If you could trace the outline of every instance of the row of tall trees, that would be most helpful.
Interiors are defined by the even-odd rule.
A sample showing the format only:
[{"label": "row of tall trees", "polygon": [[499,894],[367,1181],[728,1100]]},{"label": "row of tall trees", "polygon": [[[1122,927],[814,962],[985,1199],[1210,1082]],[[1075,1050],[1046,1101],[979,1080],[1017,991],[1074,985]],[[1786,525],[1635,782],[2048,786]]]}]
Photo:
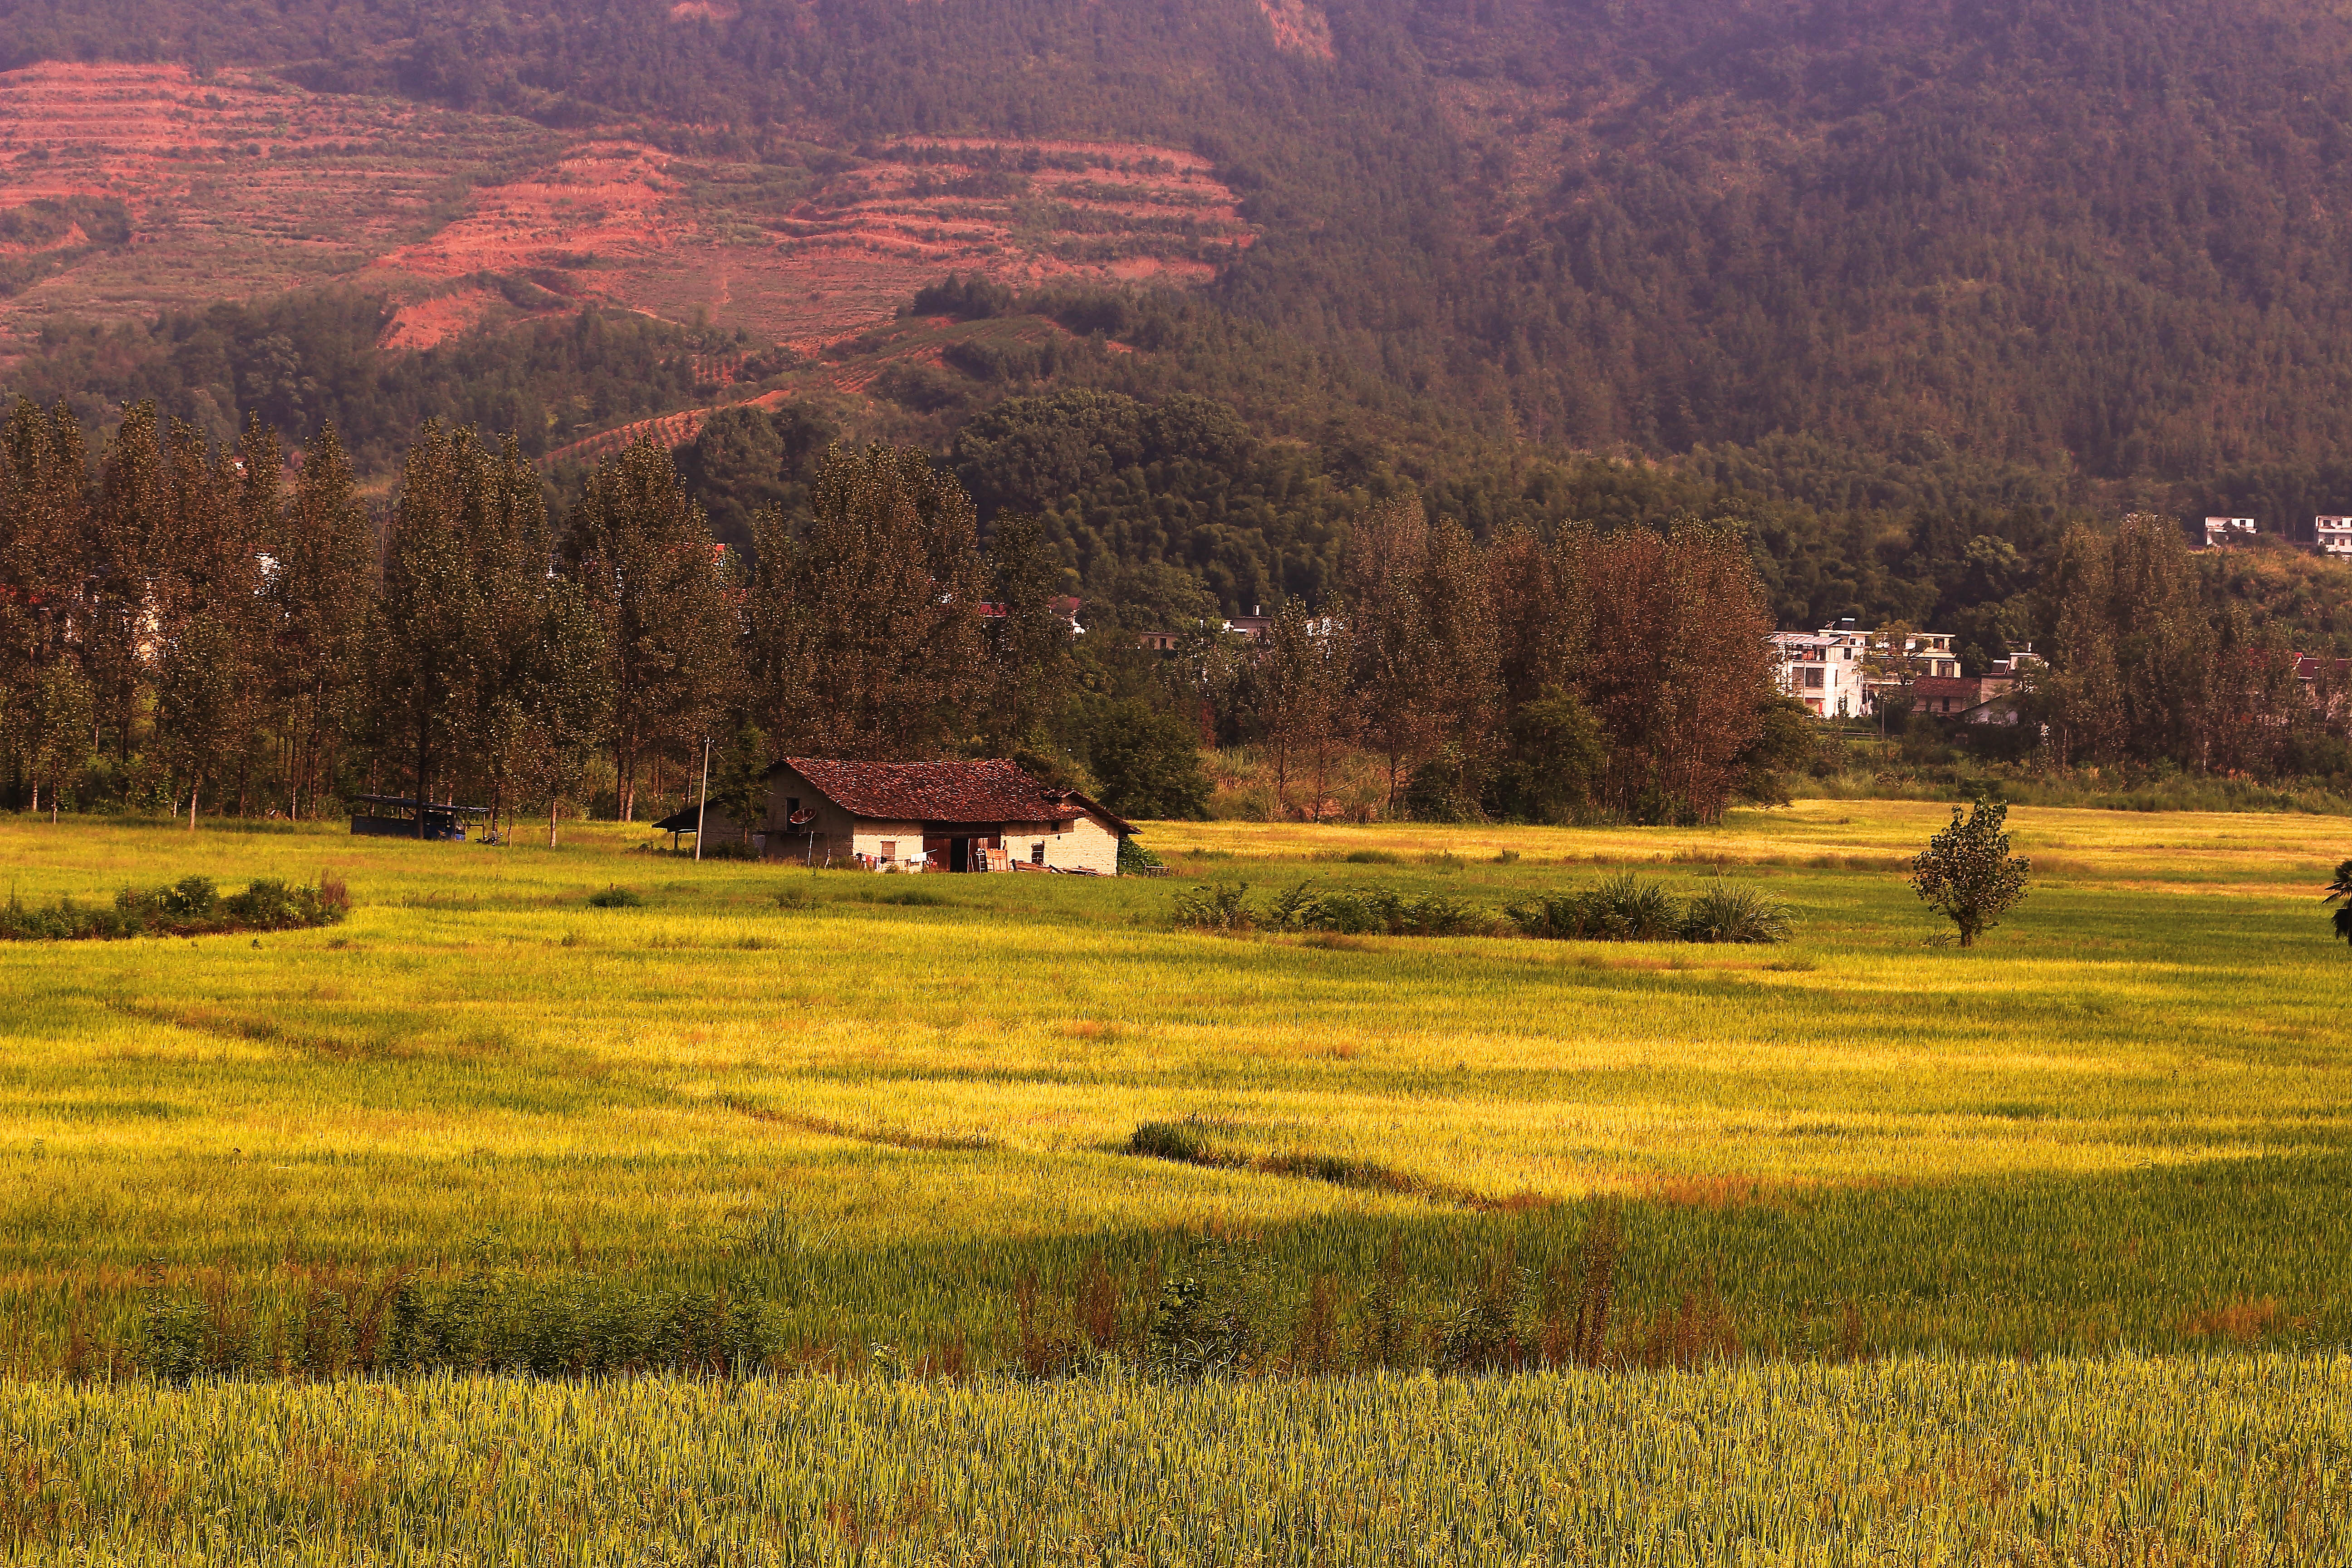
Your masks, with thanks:
[{"label": "row of tall trees", "polygon": [[2346,763],[2344,738],[2352,696],[2342,662],[2330,655],[2302,659],[2283,626],[2256,627],[2245,604],[2228,594],[2224,562],[2193,555],[2173,519],[2133,513],[2110,535],[2079,525],[2065,534],[2042,608],[2049,669],[2038,681],[2033,711],[2048,724],[2048,740],[2059,765],[2164,764],[2189,770],[2273,777],[2310,772],[2340,773]]},{"label": "row of tall trees", "polygon": [[772,507],[752,516],[751,561],[719,547],[665,447],[645,440],[601,462],[561,521],[550,515],[546,484],[519,446],[428,420],[415,436],[388,514],[371,517],[330,425],[294,465],[257,420],[231,448],[134,405],[93,466],[73,414],[19,404],[0,437],[0,747],[19,799],[51,810],[96,767],[109,791],[144,807],[315,816],[335,795],[375,792],[517,807],[575,800],[606,764],[619,816],[633,818],[644,795],[683,782],[706,737],[718,737],[740,773],[785,752],[892,758],[1011,747],[1052,727],[1071,658],[1069,626],[1052,603],[1062,568],[1032,518],[1006,515],[984,557],[971,501],[923,452],[880,446],[826,456],[802,522]]},{"label": "row of tall trees", "polygon": [[1352,747],[1376,752],[1388,773],[1390,810],[1431,819],[1490,814],[1558,822],[1596,811],[1639,820],[1713,819],[1734,797],[1769,791],[1767,775],[1805,743],[1772,690],[1766,600],[1739,534],[1691,521],[1668,529],[1507,531],[1484,548],[1454,520],[1433,520],[1416,497],[1370,510],[1350,525],[1339,601],[1318,613],[1290,600],[1257,647],[1236,650],[1222,684],[1209,658],[1194,655],[1210,689],[1222,689],[1244,729],[1265,747],[1280,804],[1304,816],[1322,815],[1337,760]]}]

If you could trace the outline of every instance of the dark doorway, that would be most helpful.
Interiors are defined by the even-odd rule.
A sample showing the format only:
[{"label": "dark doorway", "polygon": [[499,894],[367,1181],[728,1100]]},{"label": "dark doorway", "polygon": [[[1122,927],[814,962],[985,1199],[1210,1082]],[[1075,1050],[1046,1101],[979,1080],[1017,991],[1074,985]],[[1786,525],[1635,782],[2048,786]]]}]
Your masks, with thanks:
[{"label": "dark doorway", "polygon": [[973,839],[968,837],[954,837],[950,843],[950,869],[959,873],[969,872],[973,868],[971,863]]}]

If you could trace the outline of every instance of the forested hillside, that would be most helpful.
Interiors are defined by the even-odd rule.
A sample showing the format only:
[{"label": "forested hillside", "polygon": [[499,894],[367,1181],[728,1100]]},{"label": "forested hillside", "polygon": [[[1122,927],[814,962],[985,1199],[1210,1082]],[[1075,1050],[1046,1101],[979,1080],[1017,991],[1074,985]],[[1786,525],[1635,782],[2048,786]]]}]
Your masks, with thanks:
[{"label": "forested hillside", "polygon": [[[2289,534],[2352,502],[2339,452],[2352,434],[2352,19],[2314,0],[2217,6],[2178,0],[1940,0],[1780,5],[1740,0],[1339,0],[1320,8],[1234,0],[745,0],[740,5],[559,0],[501,6],[0,0],[0,69],[53,58],[260,66],[313,91],[387,93],[574,129],[610,123],[698,156],[808,166],[816,148],[851,158],[901,135],[1124,139],[1205,155],[1252,238],[1195,294],[929,302],[950,321],[1022,316],[1026,336],[910,342],[858,374],[767,384],[848,430],[929,443],[988,499],[978,447],[989,422],[1097,417],[1075,392],[1214,398],[1240,415],[1239,456],[1098,461],[1037,507],[1057,519],[1074,574],[1091,591],[1135,594],[1163,566],[1194,576],[1231,608],[1328,581],[1328,518],[1408,481],[1473,525],[1695,511],[1744,521],[1783,619],[1850,612],[1942,618],[1984,648],[2071,517],[2230,507]],[[139,342],[57,338],[9,389],[120,398],[203,388],[224,431],[254,406],[295,437],[331,404],[362,467],[389,468],[389,440],[431,412],[519,429],[534,455],[586,428],[716,400],[689,361],[712,342],[644,328],[585,349],[572,323],[390,365],[357,328],[272,317],[175,321]],[[2282,610],[2314,637],[2339,632],[2304,595]],[[308,355],[305,331],[351,347]]]}]

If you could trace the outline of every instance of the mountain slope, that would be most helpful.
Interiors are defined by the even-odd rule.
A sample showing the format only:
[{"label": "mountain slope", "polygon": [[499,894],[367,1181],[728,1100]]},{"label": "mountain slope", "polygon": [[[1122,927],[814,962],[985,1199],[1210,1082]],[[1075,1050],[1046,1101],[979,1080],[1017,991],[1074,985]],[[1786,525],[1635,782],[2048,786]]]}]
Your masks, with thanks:
[{"label": "mountain slope", "polygon": [[533,0],[488,11],[446,0],[356,9],[331,0],[221,7],[121,0],[0,0],[0,67],[47,58],[124,57],[257,65],[319,92],[393,92],[471,112],[518,115],[576,136],[625,121],[673,156],[806,163],[814,149],[874,156],[912,136],[1121,141],[1197,153],[1234,196],[1230,232],[1255,242],[1215,252],[1214,300],[1374,377],[1414,420],[1566,446],[1672,453],[1790,432],[1874,452],[1927,437],[1968,458],[2124,485],[2316,463],[2352,438],[2352,21],[2318,0],[2221,5],[2197,0]]}]

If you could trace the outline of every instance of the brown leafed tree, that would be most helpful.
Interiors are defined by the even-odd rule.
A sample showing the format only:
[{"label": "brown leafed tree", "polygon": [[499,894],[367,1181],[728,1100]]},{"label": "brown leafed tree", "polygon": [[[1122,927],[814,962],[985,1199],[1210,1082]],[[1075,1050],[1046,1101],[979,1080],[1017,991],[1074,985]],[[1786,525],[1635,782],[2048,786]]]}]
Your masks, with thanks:
[{"label": "brown leafed tree", "polygon": [[270,615],[275,719],[289,815],[317,816],[321,795],[338,773],[342,745],[357,721],[366,670],[367,632],[374,597],[377,563],[374,536],[333,426],[328,422],[307,449],[289,502],[278,519],[269,550],[272,564],[265,598]]},{"label": "brown leafed tree", "polygon": [[[1390,809],[1396,809],[1402,780],[1416,765],[1450,748],[1464,768],[1474,768],[1492,721],[1496,676],[1496,626],[1483,564],[1466,530],[1451,519],[1432,524],[1417,499],[1406,496],[1372,509],[1351,521],[1344,572],[1345,616],[1349,624],[1360,734],[1388,761]],[[1473,780],[1457,780],[1457,794],[1475,797]]]},{"label": "brown leafed tree", "polygon": [[[379,595],[371,630],[369,696],[373,729],[384,757],[408,773],[417,801],[433,800],[436,773],[463,752],[480,664],[481,594],[467,531],[482,457],[470,427],[453,432],[428,419],[409,451],[387,532]],[[418,835],[425,829],[419,811]]]},{"label": "brown leafed tree", "polygon": [[642,768],[660,755],[684,760],[733,702],[736,683],[737,605],[729,565],[715,545],[706,516],[681,486],[670,449],[646,436],[596,467],[567,521],[565,552],[603,628],[609,664],[613,749],[622,821],[633,820]]},{"label": "brown leafed tree", "polygon": [[86,613],[92,570],[84,452],[79,424],[63,405],[47,413],[27,401],[19,403],[0,432],[0,750],[15,762],[31,784],[33,810],[41,809],[44,790],[54,816],[58,784],[73,775],[90,749],[89,693],[77,630]]},{"label": "brown leafed tree", "polygon": [[1288,814],[1293,789],[1304,784],[1308,797],[1299,815],[1311,822],[1323,817],[1330,772],[1350,735],[1349,650],[1346,624],[1342,617],[1315,617],[1302,598],[1284,600],[1257,657],[1255,688],[1260,704],[1259,725],[1273,770],[1278,812]]},{"label": "brown leafed tree", "polygon": [[980,707],[989,692],[988,664],[980,609],[984,581],[973,505],[959,485],[919,449],[876,445],[860,451],[829,450],[811,492],[812,520],[798,541],[782,542],[780,522],[762,528],[760,567],[747,616],[754,629],[753,665],[761,674],[762,725],[779,750],[848,757],[919,759],[938,756],[990,727]]},{"label": "brown leafed tree", "polygon": [[1763,593],[1742,537],[1734,531],[1684,522],[1668,536],[1640,527],[1587,540],[1582,548],[1591,610],[1590,647],[1582,685],[1584,701],[1600,725],[1610,753],[1601,785],[1606,805],[1635,820],[1717,820],[1742,775],[1738,758],[1761,731],[1763,708],[1770,694],[1769,621]]}]

